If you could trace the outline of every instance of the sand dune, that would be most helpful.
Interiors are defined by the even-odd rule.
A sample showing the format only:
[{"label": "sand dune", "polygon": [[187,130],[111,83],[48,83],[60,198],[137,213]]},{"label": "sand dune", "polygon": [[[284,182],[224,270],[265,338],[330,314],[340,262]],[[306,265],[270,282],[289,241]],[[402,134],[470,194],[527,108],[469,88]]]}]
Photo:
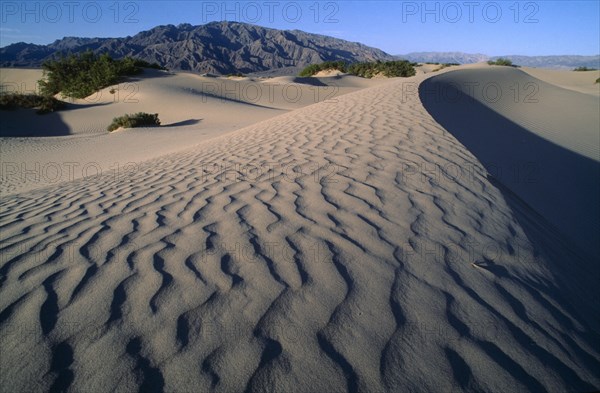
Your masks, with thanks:
[{"label": "sand dune", "polygon": [[430,73],[432,72],[436,72],[440,69],[441,65],[437,64],[426,64],[424,63],[419,65],[416,69],[416,71],[417,75]]},{"label": "sand dune", "polygon": [[596,96],[600,95],[600,84],[595,82],[600,76],[600,70],[590,71],[563,71],[535,68],[527,67],[523,67],[520,69],[538,79],[563,88],[576,91],[582,93],[591,94]]},{"label": "sand dune", "polygon": [[479,160],[427,113],[414,89],[426,76],[393,81],[299,109],[198,143],[194,146],[142,162],[134,171],[60,183],[31,191],[2,196],[0,200],[1,255],[0,274],[0,337],[2,341],[0,385],[12,391],[298,391],[592,391],[600,386],[597,326],[590,325],[594,310],[593,297],[575,307],[564,298],[569,294],[545,256],[537,253],[519,220],[525,217],[534,224],[540,221],[531,209],[517,214]]},{"label": "sand dune", "polygon": [[[3,112],[0,125],[2,140],[0,147],[2,170],[0,174],[0,192],[4,195],[43,187],[83,177],[94,177],[98,173],[115,173],[132,171],[143,161],[186,148],[206,140],[317,102],[336,100],[338,96],[380,83],[353,77],[333,78],[296,78],[292,80],[264,80],[245,78],[238,79],[202,77],[189,73],[170,73],[147,70],[143,77],[131,79],[118,85],[109,87],[85,99],[72,101],[70,110],[39,116],[28,110]],[[158,113],[163,125],[159,128],[130,130],[109,134],[105,129],[116,115],[140,112]],[[1,69],[2,90],[15,92],[15,86],[27,86],[25,90],[35,91],[35,82],[42,77],[42,70]]]},{"label": "sand dune", "polygon": [[600,98],[561,88],[534,78],[519,70],[508,67],[484,68],[450,72],[427,80],[420,88],[421,97],[430,113],[484,163],[492,176],[530,205],[595,261],[600,257],[600,182],[600,135],[598,131],[600,122]]},{"label": "sand dune", "polygon": [[385,82],[385,80],[375,79],[368,79],[346,74],[335,75],[320,77],[315,76],[311,77],[285,76],[281,76],[267,79],[263,81],[263,83],[270,84],[278,84],[282,85],[291,84],[297,84],[323,87],[327,86],[340,89],[342,93],[347,92],[361,88],[371,87]]}]

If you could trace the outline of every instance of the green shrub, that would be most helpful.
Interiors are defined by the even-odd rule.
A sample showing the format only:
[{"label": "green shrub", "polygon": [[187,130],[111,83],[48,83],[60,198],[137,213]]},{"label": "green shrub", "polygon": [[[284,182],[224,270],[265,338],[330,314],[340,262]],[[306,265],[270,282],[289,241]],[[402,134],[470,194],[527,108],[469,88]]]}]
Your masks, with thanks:
[{"label": "green shrub", "polygon": [[414,68],[415,64],[404,60],[399,60],[395,61],[380,62],[382,61],[372,62],[356,63],[349,66],[348,69],[348,73],[365,78],[371,78],[376,75],[381,74],[387,77],[408,77],[413,76],[417,73]]},{"label": "green shrub", "polygon": [[9,110],[19,108],[32,108],[37,109],[37,114],[44,114],[60,110],[65,108],[66,104],[65,102],[58,100],[51,96],[45,96],[29,94],[16,94],[12,93],[10,94],[0,94],[0,109],[5,110]]},{"label": "green shrub", "polygon": [[162,66],[155,62],[154,63],[150,63],[144,60],[140,59],[133,59],[134,61],[134,66],[141,68],[147,68],[161,70],[168,70],[167,68]]},{"label": "green shrub", "polygon": [[306,67],[299,75],[303,77],[311,76],[321,71],[334,69],[354,75],[366,78],[371,78],[376,75],[381,74],[387,77],[406,77],[413,76],[417,73],[414,68],[417,64],[402,60],[394,61],[380,62],[382,61],[357,63],[347,65],[342,61],[330,61],[319,64],[312,64]]},{"label": "green shrub", "polygon": [[583,66],[582,67],[578,67],[573,70],[574,71],[593,71],[598,70],[594,68],[590,68]]},{"label": "green shrub", "polygon": [[600,78],[596,79],[595,83],[598,84],[600,84]]},{"label": "green shrub", "polygon": [[128,113],[122,116],[114,118],[112,123],[108,126],[107,131],[113,131],[121,127],[126,128],[131,128],[149,126],[158,126],[161,124],[157,114],[151,114],[141,112],[129,115]]},{"label": "green shrub", "polygon": [[304,77],[312,76],[321,71],[335,69],[341,72],[346,72],[346,63],[342,61],[327,61],[320,64],[312,64],[306,67],[300,72],[299,76]]},{"label": "green shrub", "polygon": [[442,63],[440,66],[432,70],[432,72],[436,72],[446,68],[448,67],[461,65],[458,63]]},{"label": "green shrub", "polygon": [[511,60],[503,58],[498,58],[497,60],[493,61],[491,60],[487,62],[489,65],[508,66],[514,66]]},{"label": "green shrub", "polygon": [[311,64],[303,69],[298,76],[305,77],[311,76],[317,73],[321,70],[318,64]]},{"label": "green shrub", "polygon": [[90,51],[79,54],[73,54],[43,63],[44,77],[39,83],[42,95],[52,96],[61,92],[65,97],[76,98],[84,98],[103,88],[116,83],[125,75],[135,75],[141,73],[143,67],[162,68],[156,63],[151,64],[142,60],[129,57],[114,61],[108,54],[97,55]]}]

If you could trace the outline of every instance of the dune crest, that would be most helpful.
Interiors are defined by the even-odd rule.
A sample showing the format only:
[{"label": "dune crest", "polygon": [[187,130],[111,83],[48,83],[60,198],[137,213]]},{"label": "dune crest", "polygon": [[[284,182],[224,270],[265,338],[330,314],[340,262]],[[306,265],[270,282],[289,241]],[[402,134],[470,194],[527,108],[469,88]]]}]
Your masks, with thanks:
[{"label": "dune crest", "polygon": [[[536,211],[573,242],[593,261],[600,259],[600,224],[598,220],[600,216],[600,136],[598,129],[600,122],[600,97],[565,89],[532,77],[523,71],[509,67],[484,68],[454,71],[430,78],[420,85],[420,96],[427,109],[438,122],[458,139],[483,162],[492,176]],[[563,82],[577,72],[562,71],[557,81]],[[593,275],[600,280],[600,272]]]}]

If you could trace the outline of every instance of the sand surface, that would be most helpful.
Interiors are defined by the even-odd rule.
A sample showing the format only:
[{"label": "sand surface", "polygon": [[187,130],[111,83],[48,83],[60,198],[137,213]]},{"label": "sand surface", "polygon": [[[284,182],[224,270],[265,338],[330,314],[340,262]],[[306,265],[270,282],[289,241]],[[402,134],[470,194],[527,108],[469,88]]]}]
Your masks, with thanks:
[{"label": "sand surface", "polygon": [[[0,264],[0,385],[6,391],[261,391],[310,392],[485,391],[592,391],[600,387],[597,290],[585,279],[585,266],[557,271],[555,255],[564,256],[563,264],[583,263],[579,247],[562,249],[563,233],[543,231],[547,222],[538,209],[515,196],[510,183],[499,183],[482,163],[485,157],[454,130],[442,127],[446,120],[419,96],[419,87],[425,78],[497,79],[495,67],[446,72],[396,79],[292,110],[292,104],[262,105],[254,123],[231,132],[195,139],[185,148],[161,140],[133,170],[22,188],[3,181],[0,202],[1,259]],[[2,146],[24,161],[61,140],[122,138],[106,146],[134,151],[164,129],[143,129],[102,136],[97,125],[86,131],[71,128],[67,137],[2,140]],[[196,113],[190,101],[159,100],[148,93],[138,106],[165,113],[165,123],[207,118],[206,123],[189,124],[178,136],[187,138],[206,129],[210,112]],[[562,149],[593,153],[598,146],[586,146],[544,133],[534,125],[518,131],[563,143]],[[519,125],[529,119],[513,110],[480,105],[469,116],[490,118],[493,108]],[[179,75],[155,79],[162,93],[181,94],[193,77],[171,84]],[[222,116],[223,121],[243,118],[228,110],[244,104],[235,99]],[[190,105],[185,116],[164,109]],[[558,254],[550,254],[539,246],[551,241]],[[94,151],[76,144],[59,151]],[[587,138],[586,128],[575,123],[578,138]],[[551,90],[566,100],[579,98]],[[581,292],[573,291],[573,282],[580,282]],[[458,80],[432,79],[431,84]],[[596,121],[583,116],[585,125]]]},{"label": "sand surface", "polygon": [[562,71],[527,67],[523,67],[520,69],[538,79],[566,89],[572,90],[583,93],[599,96],[600,94],[600,83],[595,82],[600,76],[600,70],[586,71]]},{"label": "sand surface", "polygon": [[[47,186],[83,177],[94,177],[98,174],[107,173],[131,172],[143,161],[191,146],[211,138],[308,105],[323,101],[334,101],[338,96],[380,83],[350,76],[339,78],[308,78],[286,77],[266,79],[244,78],[220,78],[202,77],[189,73],[175,73],[147,70],[143,76],[104,89],[85,99],[71,101],[69,110],[40,116],[34,114],[34,110],[21,110],[4,112],[0,122],[2,166],[0,180],[0,192],[4,195]],[[158,113],[162,124],[160,128],[131,129],[126,132],[107,133],[106,129],[114,117],[137,112]],[[42,77],[42,70],[0,69],[2,91],[36,91],[36,81]]]}]

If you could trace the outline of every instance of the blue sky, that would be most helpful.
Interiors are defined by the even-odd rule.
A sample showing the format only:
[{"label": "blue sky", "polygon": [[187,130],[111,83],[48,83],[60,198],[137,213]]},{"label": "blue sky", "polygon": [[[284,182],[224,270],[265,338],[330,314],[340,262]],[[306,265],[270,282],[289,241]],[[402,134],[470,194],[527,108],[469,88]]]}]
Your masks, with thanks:
[{"label": "blue sky", "polygon": [[195,25],[217,20],[233,20],[281,29],[296,29],[333,36],[377,47],[391,54],[399,54],[417,51],[458,51],[493,55],[514,54],[531,55],[574,54],[591,55],[600,53],[600,2],[595,0],[585,1],[482,1],[467,0],[451,1],[285,1],[274,0],[260,1],[65,1],[1,1],[0,47],[21,41],[40,44],[46,44],[65,36],[102,37],[122,37],[163,24],[191,23]]}]

